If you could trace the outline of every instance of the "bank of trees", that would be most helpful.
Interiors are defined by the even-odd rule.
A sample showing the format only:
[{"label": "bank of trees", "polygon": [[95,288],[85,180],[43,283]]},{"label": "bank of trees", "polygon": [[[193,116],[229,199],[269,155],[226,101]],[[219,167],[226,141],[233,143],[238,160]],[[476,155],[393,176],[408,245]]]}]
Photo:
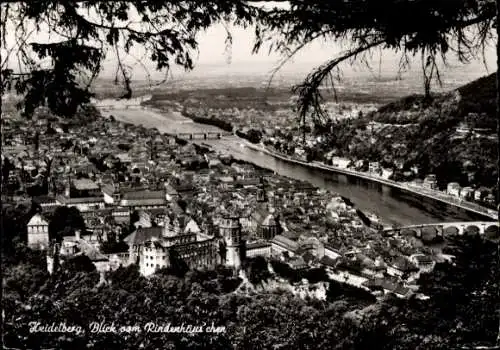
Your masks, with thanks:
[{"label": "bank of trees", "polygon": [[260,142],[262,138],[262,132],[259,130],[253,129],[249,129],[246,133],[240,130],[236,130],[236,135],[242,138],[246,139],[252,143],[256,144],[260,143]]},{"label": "bank of trees", "polygon": [[[211,271],[189,271],[182,277],[163,271],[148,279],[140,275],[136,266],[121,268],[109,274],[106,283],[102,283],[99,276],[88,259],[73,260],[62,265],[62,269],[50,277],[45,268],[45,256],[18,245],[18,260],[4,266],[4,290],[2,305],[4,312],[4,346],[26,348],[40,347],[55,348],[99,348],[115,346],[125,349],[149,348],[215,348],[224,349],[252,347],[265,348],[279,344],[285,347],[315,349],[319,346],[336,349],[352,348],[361,349],[373,344],[382,349],[406,349],[419,347],[444,349],[491,344],[495,339],[497,329],[495,303],[500,278],[498,265],[495,258],[495,244],[476,237],[461,237],[452,243],[451,253],[457,255],[453,266],[449,263],[438,264],[434,272],[420,277],[421,292],[429,296],[428,300],[388,298],[375,302],[366,300],[361,294],[340,283],[330,284],[327,302],[302,300],[286,292],[250,294],[234,293],[242,281],[229,270],[221,267]],[[195,334],[131,332],[117,333],[90,333],[89,324],[95,321],[122,326],[145,325],[149,322],[161,324],[170,322],[172,326],[184,324],[225,326],[225,332]],[[33,321],[81,326],[85,334],[29,333],[29,323]],[[267,265],[257,259],[248,266],[257,282],[268,278]]]}]

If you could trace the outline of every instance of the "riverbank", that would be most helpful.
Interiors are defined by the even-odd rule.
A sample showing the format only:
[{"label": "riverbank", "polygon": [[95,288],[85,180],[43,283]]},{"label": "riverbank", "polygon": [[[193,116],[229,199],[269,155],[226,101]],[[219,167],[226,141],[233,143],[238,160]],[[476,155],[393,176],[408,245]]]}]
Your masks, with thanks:
[{"label": "riverbank", "polygon": [[[269,149],[261,145],[252,143],[247,139],[238,135],[241,140],[250,148],[287,162],[291,162],[313,168],[336,172],[360,178],[396,188],[417,195],[440,201],[446,204],[461,208],[489,218],[498,219],[498,214],[495,210],[484,207],[476,203],[467,201],[447,194],[440,191],[432,190],[415,185],[411,183],[399,182],[382,177],[342,167],[327,165],[321,162],[316,161],[310,162],[299,160]],[[182,115],[195,121],[192,116]],[[202,120],[201,123],[211,125]]]},{"label": "riverbank", "polygon": [[486,208],[471,202],[465,201],[443,193],[426,189],[418,186],[414,186],[407,183],[401,183],[350,169],[331,166],[325,164],[317,161],[309,162],[291,158],[278,152],[270,150],[267,148],[260,145],[253,144],[245,140],[245,146],[255,150],[280,159],[284,161],[302,165],[312,168],[319,169],[341,173],[347,175],[358,177],[363,179],[376,182],[385,185],[397,188],[401,190],[409,192],[415,195],[428,197],[429,198],[440,201],[446,204],[458,207],[484,216],[489,218],[498,219],[498,213],[491,209]]}]

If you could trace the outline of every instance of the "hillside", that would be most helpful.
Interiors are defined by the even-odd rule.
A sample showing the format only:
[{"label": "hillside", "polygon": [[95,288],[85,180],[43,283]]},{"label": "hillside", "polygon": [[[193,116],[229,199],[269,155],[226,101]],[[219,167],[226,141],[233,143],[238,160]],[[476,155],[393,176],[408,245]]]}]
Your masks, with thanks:
[{"label": "hillside", "polygon": [[[411,95],[385,105],[381,107],[369,117],[373,117],[375,121],[404,124],[417,122],[423,114],[434,113],[440,111],[445,119],[452,118],[456,123],[465,122],[474,128],[486,128],[494,130],[496,127],[496,121],[495,117],[496,109],[496,77],[494,73],[490,75],[483,77],[448,93],[434,95],[431,100],[425,100],[422,95]],[[472,115],[469,114],[478,114],[478,116]]]},{"label": "hillside", "polygon": [[334,123],[333,128],[334,132],[325,135],[326,141],[323,154],[332,150],[338,155],[357,160],[380,161],[384,167],[394,168],[394,180],[410,180],[416,177],[423,178],[429,174],[435,174],[442,189],[450,182],[459,182],[462,186],[485,187],[491,189],[495,188],[497,173],[496,166],[498,141],[495,134],[496,124],[495,114],[496,104],[496,91],[495,74],[474,81],[457,89],[447,93],[433,95],[429,100],[420,95],[412,95],[382,106],[378,110],[359,119]]},{"label": "hillside", "polygon": [[458,108],[458,113],[457,117],[464,118],[470,113],[484,114],[484,117],[477,121],[468,121],[471,122],[475,122],[474,127],[481,128],[489,128],[493,130],[496,129],[496,74],[494,73],[490,75],[474,81],[458,89],[457,90],[461,97]]}]

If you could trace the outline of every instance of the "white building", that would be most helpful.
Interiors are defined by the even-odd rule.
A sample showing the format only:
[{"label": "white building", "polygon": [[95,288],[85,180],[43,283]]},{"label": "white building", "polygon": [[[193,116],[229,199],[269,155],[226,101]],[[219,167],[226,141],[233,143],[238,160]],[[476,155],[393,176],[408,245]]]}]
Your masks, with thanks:
[{"label": "white building", "polygon": [[250,258],[258,256],[269,257],[271,256],[271,244],[267,242],[255,242],[251,243],[248,243],[246,247],[246,257]]},{"label": "white building", "polygon": [[452,182],[447,184],[447,194],[459,197],[460,196],[461,186],[456,182]]},{"label": "white building", "polygon": [[423,182],[423,187],[426,188],[433,190],[437,189],[438,188],[437,183],[436,175],[431,174],[431,175],[426,176]]},{"label": "white building", "polygon": [[87,212],[105,208],[105,202],[103,197],[95,197],[73,198],[69,198],[62,196],[58,196],[56,199],[57,204],[69,207],[75,207],[81,212]]},{"label": "white building", "polygon": [[47,221],[43,218],[41,214],[35,214],[30,220],[27,225],[28,241],[28,246],[32,249],[47,249],[49,245],[49,234],[48,229],[49,225]]},{"label": "white building", "polygon": [[243,260],[244,260],[246,256],[245,252],[246,242],[242,238],[242,232],[239,217],[234,214],[223,216],[219,223],[219,233],[220,237],[223,237],[226,251],[224,259],[225,265],[239,269]]},{"label": "white building", "polygon": [[431,257],[424,254],[415,254],[411,256],[410,257],[410,261],[414,264],[419,268],[420,272],[428,272],[432,271],[435,265],[435,262]]},{"label": "white building", "polygon": [[369,162],[369,172],[372,173],[379,173],[381,171],[379,162]]},{"label": "white building", "polygon": [[287,238],[287,237],[280,235],[276,235],[271,242],[271,252],[273,256],[280,256],[284,253],[286,252],[290,256],[294,256],[297,251],[299,247],[298,243]]},{"label": "white building", "polygon": [[166,246],[164,242],[155,237],[152,238],[152,239],[144,243],[141,249],[139,266],[141,275],[148,276],[154,274],[156,270],[168,267],[170,263],[169,255],[169,251]]},{"label": "white building", "polygon": [[327,245],[325,245],[324,248],[324,255],[334,260],[339,258],[340,256],[341,258],[341,254],[332,247]]},{"label": "white building", "polygon": [[220,259],[217,250],[218,241],[214,238],[202,233],[195,221],[190,218],[185,226],[181,224],[177,218],[170,218],[167,214],[163,226],[151,227],[140,227],[123,240],[129,245],[129,264],[138,263],[140,273],[145,276],[150,276],[160,269],[170,267],[172,263],[175,259],[179,259],[186,263],[189,268],[212,267],[216,265]]},{"label": "white building", "polygon": [[474,194],[474,189],[473,189],[470,187],[464,187],[460,192],[460,197],[467,200],[472,199]]}]

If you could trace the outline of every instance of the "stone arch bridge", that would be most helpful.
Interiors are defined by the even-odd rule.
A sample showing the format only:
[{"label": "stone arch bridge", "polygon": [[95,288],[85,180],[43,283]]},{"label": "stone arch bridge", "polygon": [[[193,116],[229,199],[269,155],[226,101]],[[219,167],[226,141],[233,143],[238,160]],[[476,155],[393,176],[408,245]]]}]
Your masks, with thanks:
[{"label": "stone arch bridge", "polygon": [[220,139],[224,136],[229,136],[233,135],[232,133],[228,132],[206,132],[204,133],[200,132],[198,133],[177,133],[175,136],[181,139],[190,140],[205,140],[216,139]]},{"label": "stone arch bridge", "polygon": [[402,234],[413,234],[417,237],[422,237],[422,234],[426,231],[433,231],[438,236],[472,235],[483,235],[489,238],[500,238],[499,229],[499,221],[478,221],[476,222],[460,222],[438,223],[414,225],[398,227],[385,228],[383,231],[389,234],[399,233]]}]

